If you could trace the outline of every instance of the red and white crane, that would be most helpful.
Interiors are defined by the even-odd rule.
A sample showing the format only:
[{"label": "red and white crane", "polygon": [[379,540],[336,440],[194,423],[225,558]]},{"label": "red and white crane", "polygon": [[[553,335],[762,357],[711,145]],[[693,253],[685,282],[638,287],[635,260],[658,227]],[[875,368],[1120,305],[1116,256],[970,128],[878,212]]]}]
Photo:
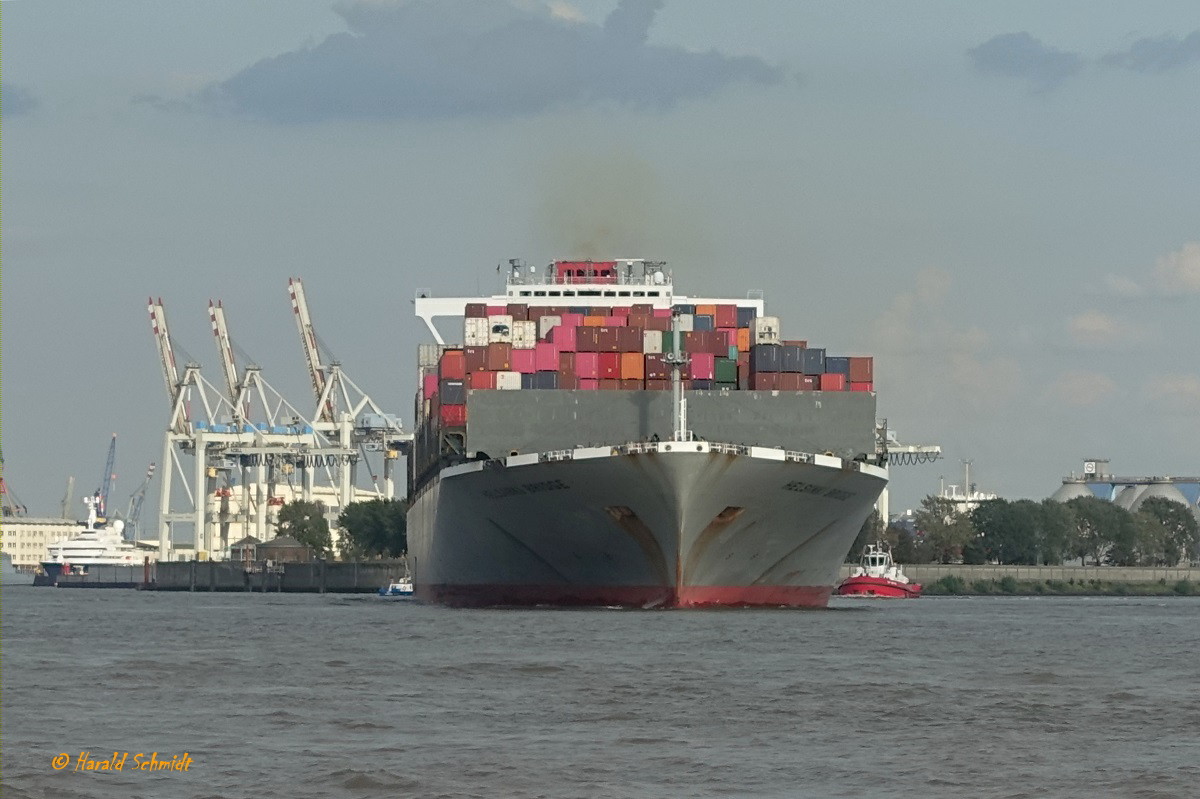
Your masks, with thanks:
[{"label": "red and white crane", "polygon": [[317,338],[311,320],[301,280],[297,278],[289,278],[289,293],[294,314],[298,327],[306,360],[318,405],[319,420],[326,422],[335,422],[333,401],[326,396],[327,378],[324,365],[322,363]]},{"label": "red and white crane", "polygon": [[156,302],[152,296],[149,300],[149,313],[152,327],[159,353],[169,400],[172,410],[172,430],[177,433],[186,433],[188,428],[188,415],[186,407],[181,408],[182,385],[166,318],[165,308],[160,297]]}]

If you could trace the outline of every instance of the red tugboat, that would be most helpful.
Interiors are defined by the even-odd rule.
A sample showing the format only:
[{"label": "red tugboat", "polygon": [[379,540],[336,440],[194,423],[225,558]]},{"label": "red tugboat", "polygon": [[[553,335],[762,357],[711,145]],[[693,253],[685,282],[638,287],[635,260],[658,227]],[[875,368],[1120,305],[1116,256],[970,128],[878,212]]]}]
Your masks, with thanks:
[{"label": "red tugboat", "polygon": [[839,584],[835,594],[842,596],[856,596],[890,598],[919,598],[923,587],[919,584],[911,582],[894,562],[890,551],[884,543],[878,542],[864,547],[859,563],[848,577]]}]

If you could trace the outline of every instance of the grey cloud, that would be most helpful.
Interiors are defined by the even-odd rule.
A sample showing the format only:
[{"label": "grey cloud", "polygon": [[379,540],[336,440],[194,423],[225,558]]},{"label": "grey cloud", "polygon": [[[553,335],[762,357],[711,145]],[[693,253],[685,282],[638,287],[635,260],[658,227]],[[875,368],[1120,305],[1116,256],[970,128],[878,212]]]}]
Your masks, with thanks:
[{"label": "grey cloud", "polygon": [[329,36],[320,43],[260,61],[223,82],[209,87],[196,98],[204,107],[290,125],[333,119],[387,119],[527,116],[551,109],[611,101],[637,108],[665,109],[684,99],[707,96],[734,80],[773,85],[783,79],[782,70],[755,57],[731,57],[712,51],[704,53],[647,44],[647,32],[663,0],[622,0],[602,26],[556,19],[543,4],[517,6],[494,0],[419,0],[401,5],[374,2],[343,3],[335,8],[351,31]]},{"label": "grey cloud", "polygon": [[5,117],[17,116],[32,111],[37,105],[37,101],[27,90],[9,83],[0,83],[0,108]]},{"label": "grey cloud", "polygon": [[1083,61],[1079,55],[1048,47],[1027,32],[1019,32],[998,35],[978,46],[967,51],[977,71],[1030,80],[1039,91],[1051,89],[1081,69]]},{"label": "grey cloud", "polygon": [[1148,73],[1162,72],[1186,66],[1190,63],[1200,61],[1200,29],[1190,34],[1182,40],[1172,36],[1165,36],[1154,38],[1144,38],[1137,41],[1126,51],[1106,55],[1101,60],[1105,65],[1121,67],[1137,72]]}]

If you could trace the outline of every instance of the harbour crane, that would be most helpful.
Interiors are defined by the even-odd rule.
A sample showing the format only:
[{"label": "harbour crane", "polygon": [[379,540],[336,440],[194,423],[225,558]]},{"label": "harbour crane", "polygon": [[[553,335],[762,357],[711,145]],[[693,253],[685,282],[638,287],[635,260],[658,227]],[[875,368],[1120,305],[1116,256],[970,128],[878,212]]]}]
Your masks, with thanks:
[{"label": "harbour crane", "polygon": [[216,342],[222,371],[230,400],[233,404],[235,415],[240,414],[242,418],[234,420],[237,422],[244,421],[249,414],[248,408],[239,404],[240,382],[235,363],[233,350],[226,323],[223,306],[219,299],[215,304],[210,298],[209,305],[209,313],[213,331]]},{"label": "harbour crane", "polygon": [[130,497],[128,509],[126,515],[127,534],[131,540],[138,541],[138,524],[146,492],[154,475],[156,464],[151,462],[146,473],[144,480],[138,488]]},{"label": "harbour crane", "polygon": [[289,278],[289,292],[294,315],[298,326],[307,365],[317,401],[320,421],[335,422],[333,399],[326,396],[327,377],[325,369],[322,363],[316,334],[311,321],[302,283],[299,278]]},{"label": "harbour crane", "polygon": [[0,511],[4,517],[18,517],[26,515],[27,509],[20,501],[12,491],[10,486],[3,476],[3,466],[4,462],[2,448],[0,448]]},{"label": "harbour crane", "polygon": [[[894,430],[889,429],[887,419],[877,420],[876,431],[877,449],[882,465],[889,469],[894,466],[910,466],[931,463],[939,459],[942,453],[940,445],[912,445],[900,443]],[[888,487],[885,486],[877,503],[878,510],[885,526],[889,523],[890,504]]]},{"label": "harbour crane", "polygon": [[97,492],[99,500],[96,510],[98,516],[105,517],[107,513],[109,495],[116,478],[114,471],[117,438],[117,434],[113,432],[108,451],[105,470],[102,477],[101,486]]},{"label": "harbour crane", "polygon": [[165,382],[172,411],[172,431],[177,434],[187,434],[189,426],[189,416],[187,406],[179,406],[183,393],[182,385],[167,322],[165,311],[161,298],[156,302],[152,296],[149,300],[149,311],[152,328],[158,349]]}]

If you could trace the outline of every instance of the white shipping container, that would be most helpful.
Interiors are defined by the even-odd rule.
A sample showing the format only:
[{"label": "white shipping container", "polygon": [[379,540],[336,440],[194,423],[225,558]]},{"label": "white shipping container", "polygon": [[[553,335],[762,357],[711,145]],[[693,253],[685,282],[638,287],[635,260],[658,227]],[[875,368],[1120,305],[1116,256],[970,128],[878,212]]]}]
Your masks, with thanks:
[{"label": "white shipping container", "polygon": [[420,343],[418,350],[418,367],[436,367],[442,353],[446,347],[438,344]]},{"label": "white shipping container", "polygon": [[661,354],[663,351],[663,339],[662,332],[657,330],[645,330],[643,333],[643,352],[649,354]]},{"label": "white shipping container", "polygon": [[488,338],[488,343],[511,343],[513,339],[513,319],[511,315],[495,315],[488,317],[487,321],[489,325]]},{"label": "white shipping container", "polygon": [[490,326],[487,318],[467,318],[465,321],[465,345],[474,347],[481,346],[486,346],[489,342],[489,336]]},{"label": "white shipping container", "polygon": [[545,339],[552,327],[562,324],[562,317],[558,315],[544,315],[538,319],[539,328],[538,333],[540,339]]},{"label": "white shipping container", "polygon": [[755,317],[753,329],[753,344],[779,344],[781,341],[781,336],[780,321],[778,317]]},{"label": "white shipping container", "polygon": [[678,330],[685,332],[690,332],[694,330],[694,315],[690,314],[678,314]]},{"label": "white shipping container", "polygon": [[498,371],[496,378],[496,388],[499,390],[521,390],[521,373],[513,371]]}]

